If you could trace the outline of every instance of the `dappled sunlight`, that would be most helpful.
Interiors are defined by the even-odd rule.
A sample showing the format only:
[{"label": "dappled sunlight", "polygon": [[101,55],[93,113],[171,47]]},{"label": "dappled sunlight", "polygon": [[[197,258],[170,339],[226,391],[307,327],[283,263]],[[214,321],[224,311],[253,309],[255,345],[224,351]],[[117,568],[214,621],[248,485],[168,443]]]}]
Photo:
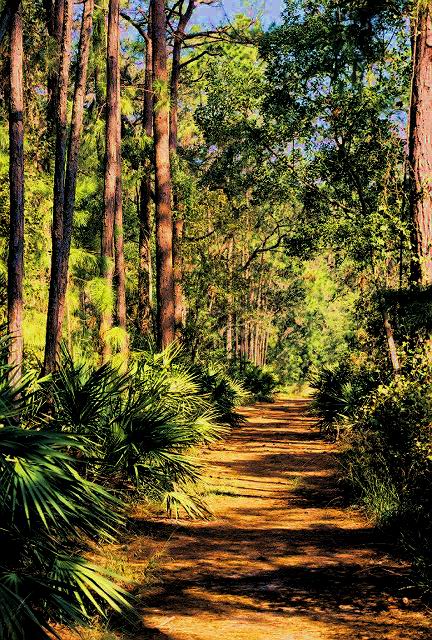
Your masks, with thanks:
[{"label": "dappled sunlight", "polygon": [[[154,589],[140,594],[143,599],[142,619],[146,630],[134,638],[182,640],[244,640],[314,640],[386,638],[393,640],[429,638],[428,621],[410,588],[407,565],[391,556],[391,547],[355,510],[344,508],[335,476],[334,446],[324,442],[314,428],[314,421],[305,415],[307,400],[292,400],[253,406],[242,411],[249,421],[227,442],[212,446],[203,456],[209,470],[208,499],[215,517],[208,521],[141,520],[135,523],[136,528],[149,537],[155,549],[166,544],[167,552],[162,562],[162,582]],[[139,558],[139,535],[130,550]]]}]

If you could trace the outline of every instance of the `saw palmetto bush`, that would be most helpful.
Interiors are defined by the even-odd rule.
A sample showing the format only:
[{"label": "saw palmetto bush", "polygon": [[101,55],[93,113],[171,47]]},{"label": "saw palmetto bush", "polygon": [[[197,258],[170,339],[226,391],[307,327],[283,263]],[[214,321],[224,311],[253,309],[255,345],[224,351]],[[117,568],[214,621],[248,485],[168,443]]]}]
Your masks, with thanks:
[{"label": "saw palmetto bush", "polygon": [[241,378],[242,383],[255,402],[272,402],[278,385],[278,381],[274,373],[267,368],[258,366],[251,362],[246,362],[241,370]]},{"label": "saw palmetto bush", "polygon": [[350,484],[358,499],[377,524],[390,530],[397,535],[411,557],[425,588],[432,590],[432,528],[430,515],[432,507],[432,396],[431,391],[432,373],[429,362],[418,363],[413,371],[399,374],[394,380],[373,390],[356,413],[347,420],[344,436],[344,450],[341,460],[345,478]]},{"label": "saw palmetto bush", "polygon": [[354,416],[356,412],[372,391],[377,388],[380,383],[387,380],[389,376],[372,363],[356,364],[348,360],[331,366],[323,366],[318,372],[312,373],[309,377],[309,383],[313,391],[310,413],[318,418],[318,426],[323,433],[331,437],[337,438],[347,419]]},{"label": "saw palmetto bush", "polygon": [[220,422],[235,427],[239,426],[244,422],[244,418],[235,410],[239,407],[246,404],[251,401],[252,397],[240,380],[226,371],[224,367],[216,365],[207,366],[195,364],[193,370],[198,382],[201,392],[206,395],[215,408]]},{"label": "saw palmetto bush", "polygon": [[59,432],[49,427],[36,411],[38,404],[30,392],[28,382],[23,382],[19,388],[11,388],[8,382],[8,369],[4,365],[0,370],[0,635],[3,640],[41,640],[56,635],[52,625],[57,622],[69,625],[79,623],[84,624],[97,612],[104,615],[108,607],[117,611],[128,608],[128,599],[124,591],[112,582],[109,576],[82,555],[86,548],[86,541],[104,538],[112,541],[122,521],[122,506],[108,491],[85,478],[77,469],[77,459],[83,461],[88,457],[87,442],[78,436]]},{"label": "saw palmetto bush", "polygon": [[194,447],[214,442],[227,432],[227,427],[221,423],[210,398],[202,393],[197,378],[185,365],[178,361],[176,347],[161,354],[135,353],[129,371],[123,374],[107,365],[97,368],[77,363],[65,352],[59,371],[47,385],[45,391],[52,404],[50,423],[53,428],[85,438],[91,453],[91,465],[86,467],[92,479],[102,484],[114,485],[119,490],[133,492],[163,505],[170,514],[178,516],[182,508],[189,516],[204,516],[208,512],[200,494],[200,484],[203,470],[194,453]]}]

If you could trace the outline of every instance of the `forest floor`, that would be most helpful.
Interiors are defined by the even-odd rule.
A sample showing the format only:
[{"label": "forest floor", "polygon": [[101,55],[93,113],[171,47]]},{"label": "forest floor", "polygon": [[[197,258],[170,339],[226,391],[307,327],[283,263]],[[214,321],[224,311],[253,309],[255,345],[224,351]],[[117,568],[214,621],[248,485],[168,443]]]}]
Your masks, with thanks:
[{"label": "forest floor", "polygon": [[432,616],[416,598],[409,577],[409,567],[394,554],[394,546],[370,526],[360,512],[345,506],[336,473],[335,446],[325,442],[305,413],[308,400],[297,399],[257,405],[242,411],[248,421],[226,441],[203,453],[210,477],[207,496],[215,518],[205,522],[175,521],[164,519],[137,521],[134,538],[125,547],[130,561],[138,565],[148,561],[149,554],[158,555],[161,579],[141,589],[142,618],[146,628],[121,637],[143,640],[334,640],[371,639],[407,640],[432,638]]}]

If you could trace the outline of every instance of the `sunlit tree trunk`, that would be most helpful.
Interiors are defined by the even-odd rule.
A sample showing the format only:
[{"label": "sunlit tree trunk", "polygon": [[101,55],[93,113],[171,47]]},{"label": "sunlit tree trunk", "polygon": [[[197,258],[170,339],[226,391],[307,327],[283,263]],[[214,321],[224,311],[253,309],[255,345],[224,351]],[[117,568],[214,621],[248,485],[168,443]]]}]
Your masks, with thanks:
[{"label": "sunlit tree trunk", "polygon": [[228,269],[228,285],[227,308],[227,324],[226,339],[227,359],[231,360],[233,356],[233,324],[234,320],[233,315],[233,297],[232,290],[233,284],[232,280],[233,274],[233,262],[234,240],[232,236],[228,243],[227,267]]},{"label": "sunlit tree trunk", "polygon": [[[180,15],[178,26],[174,34],[174,40],[172,56],[172,66],[170,84],[170,103],[169,136],[170,151],[172,162],[175,162],[178,144],[178,104],[181,63],[181,53],[185,31],[193,13],[196,4],[194,0],[189,0],[185,13]],[[182,248],[184,229],[184,221],[180,208],[180,195],[174,184],[173,200],[176,213],[173,231],[173,251],[175,314],[175,327],[178,336],[185,322],[185,302],[183,288],[183,267]]]},{"label": "sunlit tree trunk", "polygon": [[172,192],[170,162],[169,141],[169,101],[166,40],[165,0],[153,0],[153,71],[155,95],[154,114],[155,175],[156,241],[156,256],[157,278],[156,286],[157,296],[157,321],[158,343],[159,348],[163,348],[169,345],[175,338],[175,315],[174,292],[173,263],[173,233],[171,196]]},{"label": "sunlit tree trunk", "polygon": [[[107,291],[112,292],[115,267],[114,230],[118,230],[121,219],[118,209],[121,205],[120,190],[120,130],[120,102],[119,90],[120,86],[119,51],[119,32],[120,0],[110,0],[109,5],[107,50],[106,71],[107,76],[106,95],[106,142],[104,188],[104,204],[101,249],[101,275],[104,280]],[[102,350],[102,359],[106,361],[111,353],[108,334],[113,324],[113,308],[108,304],[101,310],[100,333],[100,338]],[[119,250],[119,244],[117,238],[116,243],[117,253]]]},{"label": "sunlit tree trunk", "polygon": [[268,330],[265,334],[264,340],[263,355],[262,362],[262,366],[265,366],[267,361],[268,347],[269,337]]},{"label": "sunlit tree trunk", "polygon": [[[151,235],[151,162],[147,154],[144,160],[144,174],[141,180],[139,204],[139,264],[138,287],[138,322],[141,335],[148,335],[152,328],[152,290]],[[152,34],[152,5],[150,4],[148,15],[148,26],[146,42],[145,75],[143,109],[143,129],[148,142],[153,134],[153,79]]]},{"label": "sunlit tree trunk", "polygon": [[23,82],[23,30],[21,9],[17,5],[11,16],[9,29],[10,37],[10,68],[9,72],[10,84],[9,124],[10,164],[10,232],[8,262],[8,332],[11,337],[8,358],[8,363],[11,367],[10,378],[13,383],[18,381],[22,372],[23,350],[23,289],[24,267],[24,137],[23,115],[24,107]]},{"label": "sunlit tree trunk", "polygon": [[64,221],[60,281],[58,301],[59,309],[59,315],[56,339],[59,343],[62,335],[63,322],[66,300],[70,251],[72,238],[73,218],[74,213],[77,181],[79,152],[83,125],[84,103],[86,94],[88,66],[91,40],[94,6],[94,0],[85,0],[82,18],[77,69],[76,76],[69,143],[66,171],[65,186]]},{"label": "sunlit tree trunk", "polygon": [[420,2],[418,6],[412,29],[413,55],[413,69],[412,94],[410,111],[409,156],[411,176],[411,211],[414,230],[414,249],[416,253],[416,259],[413,264],[413,279],[422,284],[427,285],[432,285],[432,124],[432,35],[431,6],[430,2]]},{"label": "sunlit tree trunk", "polygon": [[54,64],[52,60],[48,70],[47,87],[47,129],[51,134],[53,123],[55,129],[57,91],[57,87],[60,65],[55,63],[60,60],[61,54],[65,0],[44,0],[45,9],[47,21],[47,30],[50,37],[54,40],[56,47],[56,56]]},{"label": "sunlit tree trunk", "polygon": [[387,312],[383,306],[383,320],[386,337],[388,345],[389,353],[394,374],[398,374],[400,370],[400,365],[395,341],[393,331],[388,312]]},{"label": "sunlit tree trunk", "polygon": [[63,243],[64,224],[65,182],[65,168],[67,148],[67,98],[71,57],[73,8],[73,0],[65,0],[60,65],[57,87],[57,97],[55,103],[56,140],[55,153],[54,187],[53,208],[51,269],[47,318],[44,369],[45,374],[54,370],[57,362],[59,338],[58,332],[60,316],[59,300],[61,285],[61,266]]},{"label": "sunlit tree trunk", "polygon": [[[126,294],[126,268],[124,256],[123,215],[122,178],[121,137],[121,113],[120,90],[120,70],[118,64],[117,69],[117,85],[116,89],[117,97],[116,125],[117,145],[117,172],[116,185],[115,208],[114,235],[115,261],[115,267],[114,278],[116,298],[116,319],[119,326],[123,331],[121,350],[122,354],[126,357],[128,350],[127,325]],[[116,36],[118,40],[118,51],[120,47],[120,36],[118,28]]]}]

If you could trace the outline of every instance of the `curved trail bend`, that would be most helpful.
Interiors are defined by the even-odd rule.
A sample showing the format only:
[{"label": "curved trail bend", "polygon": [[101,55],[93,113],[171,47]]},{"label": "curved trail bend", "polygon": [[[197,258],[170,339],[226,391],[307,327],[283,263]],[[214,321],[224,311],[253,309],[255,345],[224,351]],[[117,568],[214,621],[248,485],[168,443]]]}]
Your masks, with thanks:
[{"label": "curved trail bend", "polygon": [[358,513],[343,507],[335,475],[334,447],[323,441],[313,427],[313,421],[305,416],[306,400],[299,399],[259,405],[243,410],[248,422],[228,440],[204,454],[210,466],[211,483],[209,499],[216,517],[208,522],[189,522],[155,521],[151,526],[152,543],[157,548],[170,538],[162,570],[162,584],[144,602],[144,622],[148,630],[143,637],[152,640],[334,640],[371,639],[407,640],[432,638],[431,622],[424,611],[411,600],[406,566],[391,556],[391,551]]}]

